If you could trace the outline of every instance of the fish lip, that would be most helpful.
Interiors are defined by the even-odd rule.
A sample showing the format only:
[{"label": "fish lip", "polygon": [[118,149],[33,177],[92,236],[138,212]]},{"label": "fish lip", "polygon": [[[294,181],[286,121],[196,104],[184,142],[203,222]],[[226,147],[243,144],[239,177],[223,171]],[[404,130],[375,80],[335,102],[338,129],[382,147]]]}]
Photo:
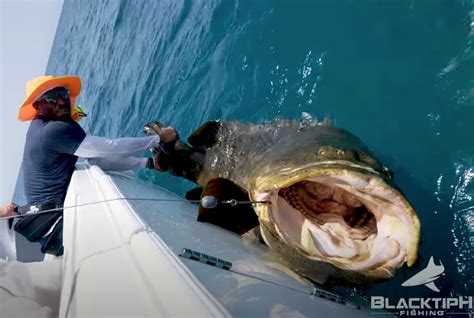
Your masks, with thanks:
[{"label": "fish lip", "polygon": [[394,184],[384,175],[368,167],[345,161],[328,161],[324,162],[313,163],[295,168],[282,169],[281,173],[267,178],[260,183],[259,189],[252,192],[254,197],[260,200],[268,200],[273,202],[264,209],[259,209],[264,211],[263,219],[270,222],[275,231],[279,233],[279,236],[288,241],[283,234],[284,231],[276,220],[273,209],[274,206],[278,206],[275,198],[278,198],[278,192],[281,188],[288,187],[301,181],[309,178],[324,175],[341,175],[358,176],[362,179],[368,182],[363,182],[360,188],[370,186],[370,180],[375,180],[375,184],[389,193],[393,194],[394,198],[402,204],[401,208],[407,216],[404,216],[405,226],[411,227],[415,232],[410,232],[410,237],[407,241],[406,249],[408,254],[403,263],[407,263],[408,266],[412,266],[415,262],[417,258],[417,254],[420,238],[420,227],[419,220],[412,206]]},{"label": "fish lip", "polygon": [[[256,184],[255,188],[257,192],[264,192],[287,187],[298,182],[303,180],[308,177],[317,176],[319,171],[323,170],[344,171],[352,173],[362,173],[367,174],[367,176],[377,177],[383,180],[389,187],[396,188],[394,184],[383,174],[370,167],[351,162],[352,161],[338,160],[330,160],[332,161],[313,162],[305,165],[301,165],[296,168],[285,167],[280,169],[275,175],[274,173],[275,178],[261,177],[256,177]],[[277,184],[272,181],[268,181],[276,178],[283,180]],[[294,175],[300,175],[303,171],[303,176],[298,178]],[[306,171],[315,171],[314,175]]]}]

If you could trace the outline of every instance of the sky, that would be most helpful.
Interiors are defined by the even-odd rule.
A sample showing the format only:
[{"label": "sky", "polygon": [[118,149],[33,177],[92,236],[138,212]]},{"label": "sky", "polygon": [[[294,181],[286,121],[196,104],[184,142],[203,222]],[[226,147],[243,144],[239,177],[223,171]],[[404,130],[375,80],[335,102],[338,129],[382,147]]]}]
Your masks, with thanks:
[{"label": "sky", "polygon": [[0,205],[11,201],[21,161],[25,137],[29,122],[21,122],[16,119],[19,106],[25,98],[25,84],[27,80],[45,74],[46,69],[54,38],[63,4],[63,0],[0,0],[0,69],[1,73],[0,86]]}]

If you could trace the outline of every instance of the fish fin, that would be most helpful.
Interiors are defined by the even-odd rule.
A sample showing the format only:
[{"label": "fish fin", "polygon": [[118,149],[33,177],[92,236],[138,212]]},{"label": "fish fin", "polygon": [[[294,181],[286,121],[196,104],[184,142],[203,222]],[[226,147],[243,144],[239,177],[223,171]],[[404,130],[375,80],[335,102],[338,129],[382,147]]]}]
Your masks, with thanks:
[{"label": "fish fin", "polygon": [[203,188],[201,187],[197,187],[193,189],[186,192],[185,196],[186,200],[188,200],[195,201],[200,200],[203,190]]},{"label": "fish fin", "polygon": [[258,217],[250,204],[246,205],[239,204],[234,206],[227,204],[223,204],[220,202],[234,199],[238,201],[249,201],[248,193],[230,180],[222,178],[216,178],[209,181],[204,188],[200,197],[211,196],[216,197],[219,203],[215,208],[204,208],[201,204],[199,208],[197,220],[201,222],[207,222],[218,226],[241,235],[259,225]]},{"label": "fish fin", "polygon": [[217,140],[217,134],[222,123],[215,121],[209,121],[205,123],[200,127],[196,130],[189,136],[188,141],[191,146],[198,148],[209,148],[216,144]]},{"label": "fish fin", "polygon": [[324,121],[318,122],[319,127],[320,126],[322,126],[331,127],[333,122],[332,123],[332,118],[330,116],[326,115],[323,120]]},{"label": "fish fin", "polygon": [[425,286],[432,290],[436,292],[440,292],[440,291],[434,283],[435,282],[431,282],[426,284],[425,285]]}]

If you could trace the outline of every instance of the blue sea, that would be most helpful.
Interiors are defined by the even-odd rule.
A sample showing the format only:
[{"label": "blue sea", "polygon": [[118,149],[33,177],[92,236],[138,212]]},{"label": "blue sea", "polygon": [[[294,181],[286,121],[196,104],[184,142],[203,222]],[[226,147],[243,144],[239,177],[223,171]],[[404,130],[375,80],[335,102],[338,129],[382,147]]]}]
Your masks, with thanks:
[{"label": "blue sea", "polygon": [[[371,295],[424,297],[474,295],[474,143],[473,139],[474,103],[474,2],[458,0],[309,1],[195,0],[79,1],[65,0],[46,73],[57,75],[80,75],[84,88],[77,101],[89,114],[82,124],[87,133],[108,137],[143,136],[142,126],[152,119],[176,127],[183,138],[205,122],[211,120],[237,120],[259,123],[279,117],[299,119],[305,111],[318,119],[330,115],[336,126],[349,130],[361,138],[377,156],[394,171],[395,180],[418,212],[422,227],[422,240],[419,260],[413,268],[402,268],[392,280],[375,285],[365,292]],[[435,282],[442,292],[436,293],[423,286],[401,288],[401,283],[425,267],[431,255],[445,266],[445,275]],[[194,185],[183,180],[153,171],[139,171],[137,176],[182,195]]]}]

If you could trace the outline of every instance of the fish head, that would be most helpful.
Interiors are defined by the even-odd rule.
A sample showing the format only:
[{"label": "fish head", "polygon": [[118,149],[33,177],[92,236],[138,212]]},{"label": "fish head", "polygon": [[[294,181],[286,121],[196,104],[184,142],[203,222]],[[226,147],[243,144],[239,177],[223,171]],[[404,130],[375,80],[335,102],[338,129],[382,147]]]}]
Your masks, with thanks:
[{"label": "fish head", "polygon": [[420,222],[412,206],[393,182],[391,172],[373,157],[357,137],[344,130],[327,127],[316,127],[317,132],[290,134],[287,139],[282,137],[277,149],[273,149],[261,154],[264,158],[249,179],[249,194],[252,200],[269,202],[269,204],[257,204],[254,209],[259,218],[261,234],[268,245],[278,251],[293,264],[295,269],[305,274],[318,269],[331,270],[331,276],[352,282],[372,281],[392,277],[397,269],[406,264],[411,267],[416,261],[420,237]]}]

